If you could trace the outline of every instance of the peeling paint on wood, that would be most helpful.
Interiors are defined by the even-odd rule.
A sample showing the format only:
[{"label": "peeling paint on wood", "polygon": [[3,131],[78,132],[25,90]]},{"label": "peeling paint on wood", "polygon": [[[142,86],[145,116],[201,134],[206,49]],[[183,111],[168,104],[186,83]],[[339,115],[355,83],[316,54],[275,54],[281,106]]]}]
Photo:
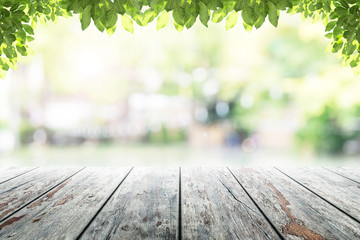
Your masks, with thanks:
[{"label": "peeling paint on wood", "polygon": [[259,211],[226,168],[218,169],[186,168],[182,169],[183,209],[184,228],[183,235],[184,239],[279,239],[279,237],[264,217]]},{"label": "peeling paint on wood", "polygon": [[321,168],[278,168],[282,172],[295,180],[311,191],[312,191],[349,215],[356,219],[360,222],[360,184],[357,183],[341,176]]},{"label": "peeling paint on wood", "polygon": [[27,215],[25,214],[17,217],[13,217],[7,220],[3,223],[0,226],[0,230],[1,230],[5,227],[10,225],[18,221]]},{"label": "peeling paint on wood", "polygon": [[26,207],[30,209],[31,208],[35,207],[45,201],[46,201],[52,197],[56,193],[66,185],[73,179],[71,177],[70,179],[66,181],[58,186],[53,190],[48,193],[44,196],[42,197],[38,200]]},{"label": "peeling paint on wood", "polygon": [[0,185],[0,215],[5,216],[0,222],[0,239],[20,240],[35,239],[129,239],[133,240],[142,239],[214,239],[218,240],[239,239],[302,239],[306,240],[339,239],[360,239],[360,223],[353,216],[358,217],[360,184],[325,169],[310,169],[304,168],[292,170],[280,168],[263,169],[243,168],[237,169],[215,168],[187,168],[183,169],[173,168],[135,168],[130,172],[130,168],[114,169],[104,168],[76,169],[43,169],[39,168],[9,180]]},{"label": "peeling paint on wood", "polygon": [[129,176],[111,198],[82,236],[81,239],[129,239],[133,240],[152,239],[177,239],[178,213],[178,190],[179,170],[176,168],[167,169],[147,168],[135,168]]},{"label": "peeling paint on wood", "polygon": [[17,177],[19,177],[37,168],[33,167],[21,167],[23,168],[15,167],[9,167],[7,168],[1,168],[0,171],[0,184],[2,184],[8,181]]},{"label": "peeling paint on wood", "polygon": [[[21,240],[34,239],[75,239],[81,232],[96,213],[110,194],[118,185],[131,168],[117,169],[102,169],[90,168],[82,171],[72,177],[49,192],[27,207],[17,212],[3,224],[7,223],[11,219],[17,220],[11,224],[4,225],[0,232],[0,238]],[[77,206],[78,201],[83,203]]]},{"label": "peeling paint on wood", "polygon": [[282,210],[286,213],[288,218],[290,219],[290,222],[283,227],[282,226],[282,231],[287,235],[292,235],[304,238],[306,240],[323,240],[323,237],[307,227],[304,222],[297,218],[292,214],[290,209],[288,207],[290,204],[285,198],[271,183],[267,183],[268,186],[274,191],[277,196],[277,200],[280,205]]},{"label": "peeling paint on wood", "polygon": [[32,171],[22,176],[13,179],[9,181],[4,184],[0,185],[0,222],[20,208],[24,207],[29,203],[61,182],[73,174],[80,170],[80,168],[68,168],[59,170],[58,168],[40,168]]},{"label": "peeling paint on wood", "polygon": [[282,173],[275,169],[235,169],[230,169],[242,185],[249,193],[269,219],[282,233],[286,238],[293,239],[301,238],[304,239],[360,239],[360,224],[349,217],[316,195],[307,190]]}]

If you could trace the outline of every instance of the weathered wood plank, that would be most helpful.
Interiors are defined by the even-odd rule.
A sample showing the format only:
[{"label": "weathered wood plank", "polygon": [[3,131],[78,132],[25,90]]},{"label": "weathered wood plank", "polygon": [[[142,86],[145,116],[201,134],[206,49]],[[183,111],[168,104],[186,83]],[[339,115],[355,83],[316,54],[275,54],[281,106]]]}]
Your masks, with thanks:
[{"label": "weathered wood plank", "polygon": [[358,183],[360,183],[360,168],[341,167],[336,167],[338,168],[324,168],[326,169],[333,172],[343,176]]},{"label": "weathered wood plank", "polygon": [[1,168],[0,171],[0,184],[2,184],[12,179],[23,175],[35,169],[35,167],[10,167],[8,168]]},{"label": "weathered wood plank", "polygon": [[178,201],[179,171],[177,168],[167,169],[150,169],[143,168],[139,169],[135,168],[132,173],[114,194],[91,224],[82,235],[81,239],[129,239],[134,240],[139,239],[177,239],[178,213]]},{"label": "weathered wood plank", "polygon": [[328,171],[322,168],[311,168],[313,169],[305,168],[280,168],[279,170],[283,172],[306,187],[326,200],[351,216],[360,222],[360,184],[358,184],[334,173]]},{"label": "weathered wood plank", "polygon": [[127,167],[126,169],[86,169],[73,176],[57,187],[25,208],[17,212],[10,218],[0,223],[0,239],[15,239],[19,240],[26,239],[75,239],[81,232],[124,178],[129,171]]},{"label": "weathered wood plank", "polygon": [[247,169],[232,169],[232,171],[242,185],[257,203],[270,220],[287,239],[360,239],[360,224],[338,210],[314,194],[310,192],[283,174],[274,169],[268,170],[263,169],[261,170]]},{"label": "weathered wood plank", "polygon": [[182,194],[183,204],[182,208],[183,216],[183,235],[184,239],[279,239],[279,235],[274,230],[269,223],[257,208],[235,179],[226,168],[218,169],[184,168],[182,171],[181,177],[182,181]]},{"label": "weathered wood plank", "polygon": [[0,221],[1,221],[12,214],[20,208],[24,206],[43,194],[60,183],[73,174],[80,170],[80,168],[59,169],[57,168],[38,168],[22,176],[10,180],[0,186]]}]

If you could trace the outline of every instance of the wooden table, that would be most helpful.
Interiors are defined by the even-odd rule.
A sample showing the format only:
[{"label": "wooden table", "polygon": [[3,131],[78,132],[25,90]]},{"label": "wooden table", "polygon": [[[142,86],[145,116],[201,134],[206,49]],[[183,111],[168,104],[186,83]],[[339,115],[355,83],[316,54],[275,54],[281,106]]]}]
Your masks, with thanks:
[{"label": "wooden table", "polygon": [[171,239],[352,239],[360,239],[360,169],[340,168],[298,168],[292,169],[270,168],[104,168],[3,168],[0,171],[0,239]]}]

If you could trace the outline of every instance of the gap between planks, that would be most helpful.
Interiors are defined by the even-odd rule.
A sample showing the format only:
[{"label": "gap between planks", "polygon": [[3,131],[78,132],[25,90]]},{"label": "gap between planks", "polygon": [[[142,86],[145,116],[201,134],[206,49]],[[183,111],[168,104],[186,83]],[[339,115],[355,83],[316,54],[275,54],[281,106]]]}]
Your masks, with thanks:
[{"label": "gap between planks", "polygon": [[[178,234],[177,235],[177,239],[182,240],[184,239],[183,228],[183,202],[182,200],[183,196],[182,191],[182,175],[181,166],[178,169],[178,205],[177,230]],[[119,184],[116,188],[109,196],[102,206],[98,210],[90,220],[88,223],[77,237],[76,239],[78,240],[82,238],[87,230],[105,207],[109,201],[114,195],[121,185],[130,174],[134,168],[131,169],[124,178]],[[226,171],[229,171],[231,176],[240,186],[244,191],[249,198],[254,204],[265,219],[272,229],[273,229],[280,239],[285,239],[283,236],[270,220],[255,201],[246,189],[242,185],[239,181],[234,175],[228,167]],[[220,181],[225,188],[227,187]],[[229,191],[229,189],[226,190]]]},{"label": "gap between planks", "polygon": [[353,179],[342,174],[327,168],[323,167],[323,169],[325,169],[333,173],[345,178],[358,184],[360,184],[360,182]]},{"label": "gap between planks", "polygon": [[[181,166],[178,169],[178,230],[178,239],[183,239],[183,212],[182,189]],[[268,217],[255,200],[245,188],[239,180],[234,174],[229,167],[227,169],[242,189],[254,204],[259,211],[264,217],[269,224],[275,231],[281,239],[286,239],[275,226]],[[82,235],[105,206],[132,171],[134,168],[133,166],[126,175],[120,182],[103,204],[89,221],[80,234],[76,239],[79,239]],[[360,221],[348,214],[332,203],[303,184],[277,168],[274,168],[278,171],[305,189],[334,207],[351,218],[356,222],[360,223]],[[0,220],[0,223],[19,211],[46,194],[53,189],[72,177],[84,169],[83,168],[68,177],[64,180],[59,183],[21,207],[13,213],[5,218]],[[27,172],[34,170],[35,168],[28,171]],[[19,175],[18,176],[25,174],[26,172]],[[343,176],[334,172],[338,175]],[[224,185],[225,189],[227,187]],[[356,181],[352,180],[353,181],[357,183]],[[332,171],[325,168],[327,170]]]},{"label": "gap between planks", "polygon": [[16,175],[5,180],[1,182],[0,183],[1,184],[2,184],[16,178],[32,171],[40,167],[36,167],[34,168],[33,168],[29,170]]},{"label": "gap between planks", "polygon": [[28,202],[21,206],[13,212],[2,219],[0,219],[0,223],[4,222],[5,221],[15,214],[22,210],[23,209],[28,206],[32,203],[44,196],[54,189],[62,184],[66,181],[71,178],[75,175],[81,171],[85,169],[85,167],[84,167],[67,177],[65,179],[53,186],[49,189],[46,191],[42,193],[38,196],[34,198]]},{"label": "gap between planks", "polygon": [[[346,215],[341,212],[333,211],[334,207],[326,202],[318,196],[304,188],[287,176],[276,170],[256,171],[252,169],[240,171],[240,169],[234,171],[234,175],[244,187],[252,195],[254,200],[259,203],[264,213],[271,217],[276,227],[285,235],[287,239],[292,236],[302,236],[309,239],[316,239],[320,237],[335,239],[357,239],[360,235],[358,222],[351,219]],[[259,184],[253,186],[253,182],[258,179],[261,180]],[[293,212],[287,207],[291,204]],[[318,221],[324,218],[328,221]],[[274,211],[275,206],[279,211]]]},{"label": "gap between planks", "polygon": [[182,219],[182,199],[181,182],[181,167],[179,167],[179,185],[178,192],[179,196],[178,203],[178,239],[181,240],[183,239],[182,236],[183,229],[182,224],[183,226]]},{"label": "gap between planks", "polygon": [[289,175],[284,172],[276,167],[275,168],[276,170],[283,174],[287,177],[295,182],[307,190],[321,199],[337,209],[338,210],[344,214],[349,217],[353,220],[359,223],[360,223],[360,220],[355,217],[349,213],[345,211],[341,208],[324,197],[323,197],[319,194],[312,190],[308,187],[303,184]]},{"label": "gap between planks", "polygon": [[267,221],[270,225],[272,228],[282,240],[285,240],[285,238],[275,226],[273,222],[270,219],[260,207],[258,204],[246,189],[240,182],[236,176],[234,174],[228,166],[227,168],[228,170],[235,179],[236,181],[244,191],[246,194],[254,204]]},{"label": "gap between planks", "polygon": [[120,182],[117,186],[108,197],[103,204],[94,215],[90,220],[88,223],[81,232],[76,238],[76,240],[79,240],[85,232],[89,227],[94,220],[105,206],[108,202],[110,199],[118,189],[120,186],[125,180],[127,178],[134,168],[135,167],[131,167],[131,168],[127,174],[125,176]]}]

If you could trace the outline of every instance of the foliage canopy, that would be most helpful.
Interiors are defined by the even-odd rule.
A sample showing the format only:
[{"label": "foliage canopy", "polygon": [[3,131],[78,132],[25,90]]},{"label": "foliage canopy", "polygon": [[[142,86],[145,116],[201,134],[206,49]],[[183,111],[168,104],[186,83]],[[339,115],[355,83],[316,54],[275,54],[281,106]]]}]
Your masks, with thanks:
[{"label": "foliage canopy", "polygon": [[300,13],[303,18],[311,18],[315,21],[322,20],[325,26],[326,36],[332,39],[331,47],[333,52],[340,52],[344,62],[356,70],[357,75],[360,71],[360,1],[354,0],[49,0],[45,1],[37,0],[0,0],[0,77],[4,78],[9,67],[15,68],[19,57],[28,55],[31,51],[26,43],[34,40],[34,29],[38,22],[56,21],[59,16],[72,16],[80,13],[81,29],[86,29],[92,21],[101,32],[106,31],[110,36],[116,29],[118,20],[121,19],[121,26],[129,32],[134,32],[134,21],[139,25],[144,26],[156,19],[158,31],[168,24],[170,12],[174,20],[175,29],[182,31],[184,27],[190,29],[198,18],[203,25],[207,27],[209,21],[216,23],[225,20],[225,29],[230,29],[237,24],[240,12],[242,24],[247,31],[261,27],[267,17],[271,24],[277,27],[281,10],[291,14]]}]

